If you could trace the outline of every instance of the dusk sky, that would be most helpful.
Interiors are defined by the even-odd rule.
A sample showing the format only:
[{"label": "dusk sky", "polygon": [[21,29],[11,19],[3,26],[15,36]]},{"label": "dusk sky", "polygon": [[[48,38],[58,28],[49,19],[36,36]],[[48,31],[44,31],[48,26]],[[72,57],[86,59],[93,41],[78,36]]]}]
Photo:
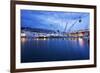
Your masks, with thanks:
[{"label": "dusk sky", "polygon": [[[56,11],[44,11],[30,10],[21,10],[21,27],[27,27],[36,28],[45,29],[54,30],[54,31],[58,30],[62,32],[63,32],[65,30],[65,31],[66,32],[70,32],[80,30],[89,29],[90,21],[89,22],[90,18],[88,17],[90,17],[89,13],[84,12],[78,13],[80,12],[62,12],[58,11],[60,12]],[[78,21],[81,19],[81,22]],[[65,29],[65,25],[66,27],[66,31]]]}]

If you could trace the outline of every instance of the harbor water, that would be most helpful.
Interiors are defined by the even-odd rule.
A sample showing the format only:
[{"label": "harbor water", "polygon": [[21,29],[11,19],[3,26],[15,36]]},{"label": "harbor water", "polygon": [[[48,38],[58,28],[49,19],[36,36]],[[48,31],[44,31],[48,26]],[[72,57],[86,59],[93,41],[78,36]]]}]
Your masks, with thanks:
[{"label": "harbor water", "polygon": [[64,61],[79,60],[85,60],[89,59],[89,53],[90,49],[89,45],[89,41],[88,39],[78,38],[21,38],[21,63],[32,62],[41,62],[56,61]]}]

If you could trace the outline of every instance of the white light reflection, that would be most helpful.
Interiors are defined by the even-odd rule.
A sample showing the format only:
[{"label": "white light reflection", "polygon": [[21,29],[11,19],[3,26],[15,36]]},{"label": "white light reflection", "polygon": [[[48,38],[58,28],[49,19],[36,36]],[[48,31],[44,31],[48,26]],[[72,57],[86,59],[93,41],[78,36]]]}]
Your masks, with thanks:
[{"label": "white light reflection", "polygon": [[84,40],[81,38],[79,38],[79,43],[82,48],[84,45]]},{"label": "white light reflection", "polygon": [[26,38],[21,38],[21,42],[24,43],[26,42]]}]

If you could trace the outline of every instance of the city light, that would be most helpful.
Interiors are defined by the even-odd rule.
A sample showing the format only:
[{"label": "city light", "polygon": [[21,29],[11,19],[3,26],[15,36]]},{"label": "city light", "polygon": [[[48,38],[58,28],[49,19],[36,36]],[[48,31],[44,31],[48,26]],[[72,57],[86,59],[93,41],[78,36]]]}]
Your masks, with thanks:
[{"label": "city light", "polygon": [[27,35],[25,33],[21,33],[21,36],[25,37]]}]

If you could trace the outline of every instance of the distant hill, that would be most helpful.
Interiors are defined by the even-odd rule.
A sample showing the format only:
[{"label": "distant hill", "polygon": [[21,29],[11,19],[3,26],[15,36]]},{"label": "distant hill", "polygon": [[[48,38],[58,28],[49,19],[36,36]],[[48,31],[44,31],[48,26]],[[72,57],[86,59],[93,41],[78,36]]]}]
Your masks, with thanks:
[{"label": "distant hill", "polygon": [[51,32],[55,33],[57,31],[45,29],[35,28],[25,27],[21,27],[21,30],[27,31],[34,32],[47,33],[51,33]]}]

